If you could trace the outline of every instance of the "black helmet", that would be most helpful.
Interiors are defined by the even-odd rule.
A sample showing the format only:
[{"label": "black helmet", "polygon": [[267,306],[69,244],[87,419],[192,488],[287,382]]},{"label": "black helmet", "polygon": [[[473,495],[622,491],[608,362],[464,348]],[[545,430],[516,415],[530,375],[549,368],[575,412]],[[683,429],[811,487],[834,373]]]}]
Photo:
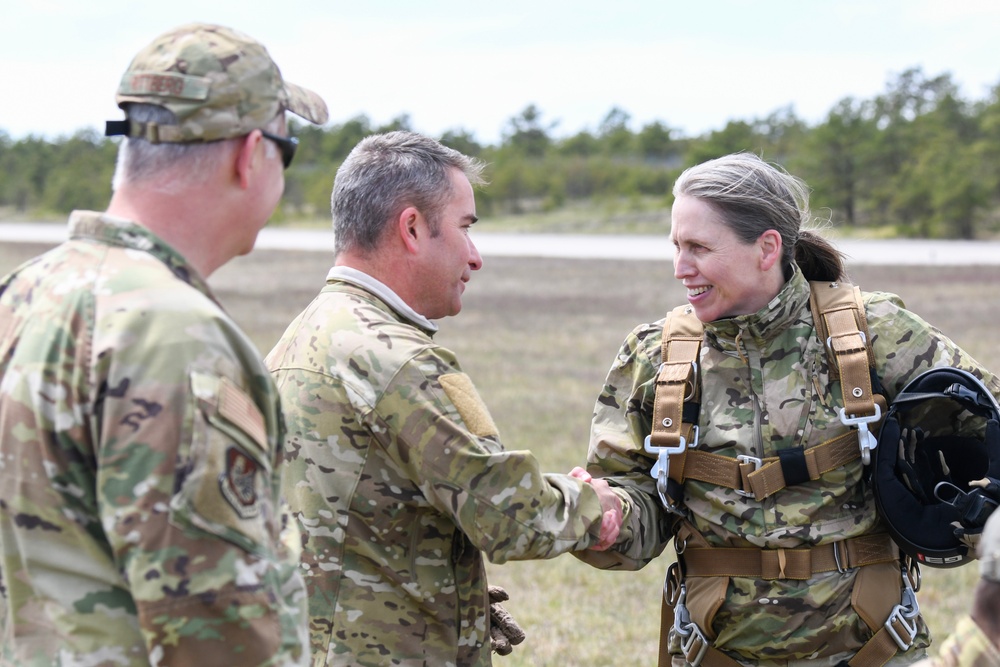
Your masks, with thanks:
[{"label": "black helmet", "polygon": [[959,537],[962,533],[977,534],[1000,499],[1000,407],[993,396],[977,378],[962,369],[937,368],[925,372],[907,384],[895,398],[887,413],[880,433],[872,476],[873,489],[879,513],[900,550],[920,563],[936,567],[955,567],[976,557]]}]

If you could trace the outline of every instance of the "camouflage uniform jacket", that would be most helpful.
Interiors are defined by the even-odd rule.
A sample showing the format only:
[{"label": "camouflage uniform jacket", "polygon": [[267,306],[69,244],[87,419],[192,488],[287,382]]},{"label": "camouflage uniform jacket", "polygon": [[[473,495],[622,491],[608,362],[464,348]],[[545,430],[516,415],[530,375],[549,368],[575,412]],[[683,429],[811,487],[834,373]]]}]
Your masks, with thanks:
[{"label": "camouflage uniform jacket", "polygon": [[[699,449],[734,458],[740,454],[764,459],[787,447],[812,447],[846,431],[837,414],[842,399],[839,382],[830,380],[827,353],[815,334],[808,284],[797,267],[780,294],[758,313],[706,323],[699,361],[701,396]],[[601,553],[580,555],[600,567],[640,568],[660,553],[671,539],[670,515],[663,508],[649,471],[655,459],[642,448],[651,427],[657,371],[661,360],[662,320],[636,327],[626,339],[611,367],[595,408],[588,461],[592,473],[610,477],[627,492],[627,516],[612,559]],[[789,487],[761,501],[737,495],[735,491],[692,480],[685,482],[684,502],[690,522],[711,546],[786,548],[806,547],[883,531],[859,459],[814,481]],[[845,573],[821,573],[806,581],[732,578],[713,625],[716,647],[748,660],[804,659],[838,652],[850,657],[871,635],[850,605],[855,569]],[[934,366],[953,366],[967,369],[986,381],[995,395],[1000,387],[994,378],[940,332],[904,308],[896,295],[869,292],[864,298],[879,376],[889,401],[911,378]],[[929,641],[923,623],[909,656],[918,656]],[[711,602],[688,598],[688,607]]]},{"label": "camouflage uniform jacket", "polygon": [[935,656],[916,663],[913,667],[1000,667],[1000,649],[982,630],[970,617],[963,617],[959,621],[955,629],[943,643]]},{"label": "camouflage uniform jacket", "polygon": [[504,451],[491,416],[452,352],[432,341],[435,325],[410,309],[383,283],[350,268],[335,266],[318,296],[290,326],[266,360],[282,395],[288,429],[283,489],[303,534],[303,561],[309,598],[314,665],[487,665],[491,664],[487,585],[482,553],[496,564],[515,559],[547,558],[594,545],[601,525],[601,506],[591,487],[565,475],[543,475],[530,451]]},{"label": "camouflage uniform jacket", "polygon": [[0,521],[2,665],[292,665],[308,661],[304,590],[293,553],[280,541],[277,464],[282,435],[276,392],[255,348],[214,300],[206,284],[176,252],[139,225],[96,213],[77,211],[71,216],[69,241],[18,268],[0,282]]}]

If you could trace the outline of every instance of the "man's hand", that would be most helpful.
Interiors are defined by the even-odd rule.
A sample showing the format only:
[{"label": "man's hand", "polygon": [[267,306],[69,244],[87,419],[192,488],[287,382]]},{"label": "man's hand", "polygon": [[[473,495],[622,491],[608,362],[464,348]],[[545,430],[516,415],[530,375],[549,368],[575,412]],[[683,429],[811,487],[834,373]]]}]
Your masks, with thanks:
[{"label": "man's hand", "polygon": [[511,653],[513,645],[521,644],[525,638],[524,632],[500,603],[509,599],[508,595],[502,587],[492,585],[488,587],[490,606],[490,623],[491,645],[492,651],[500,655],[507,655]]},{"label": "man's hand", "polygon": [[603,514],[599,542],[590,548],[597,551],[603,551],[609,549],[616,542],[623,523],[623,512],[621,499],[611,488],[607,481],[599,478],[595,479],[584,468],[576,467],[568,474],[591,485],[597,493],[601,503]]},{"label": "man's hand", "polygon": [[966,493],[959,490],[955,497],[948,501],[960,512],[960,520],[951,523],[955,535],[970,551],[971,556],[976,554],[983,529],[989,516],[995,511],[1000,501],[1000,480],[988,477],[978,480],[969,481],[970,492]]},{"label": "man's hand", "polygon": [[950,524],[952,526],[954,535],[969,551],[969,557],[975,557],[978,551],[978,547],[981,537],[983,528],[979,527],[974,529],[966,529],[959,521],[955,521]]}]

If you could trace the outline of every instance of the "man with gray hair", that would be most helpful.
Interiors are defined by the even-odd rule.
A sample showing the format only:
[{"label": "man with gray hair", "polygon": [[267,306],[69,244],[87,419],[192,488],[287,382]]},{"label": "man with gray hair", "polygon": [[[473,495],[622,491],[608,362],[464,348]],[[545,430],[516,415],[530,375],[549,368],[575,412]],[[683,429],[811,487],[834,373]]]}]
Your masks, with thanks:
[{"label": "man with gray hair", "polygon": [[1000,667],[1000,512],[993,511],[986,523],[977,547],[980,577],[973,594],[972,608],[969,615],[959,619],[953,631],[938,650],[937,655],[916,663],[913,667]]},{"label": "man with gray hair", "polygon": [[162,35],[137,54],[119,84],[117,99],[127,119],[108,123],[108,135],[125,135],[107,212],[74,211],[69,220],[69,240],[0,280],[0,461],[0,663],[19,665],[304,665],[308,663],[304,587],[277,493],[283,435],[278,396],[256,349],[216,301],[205,279],[234,256],[249,252],[279,200],[296,142],[284,135],[286,110],[317,124],[327,121],[326,104],[314,93],[285,82],[264,46],[246,35],[219,25],[189,24]]},{"label": "man with gray hair", "polygon": [[620,499],[603,480],[577,479],[577,475],[546,475],[530,451],[505,451],[488,410],[452,352],[434,342],[435,320],[460,312],[465,285],[483,262],[469,234],[477,218],[472,184],[482,184],[482,164],[417,133],[395,132],[366,138],[356,146],[337,172],[332,201],[336,246],[335,264],[316,299],[293,321],[266,360],[279,387],[288,426],[283,490],[303,533],[303,565],[309,597],[313,665],[490,665],[492,637],[497,651],[504,654],[521,636],[487,589],[483,553],[495,564],[516,559],[548,558],[574,550],[605,548],[614,542],[622,520]]}]

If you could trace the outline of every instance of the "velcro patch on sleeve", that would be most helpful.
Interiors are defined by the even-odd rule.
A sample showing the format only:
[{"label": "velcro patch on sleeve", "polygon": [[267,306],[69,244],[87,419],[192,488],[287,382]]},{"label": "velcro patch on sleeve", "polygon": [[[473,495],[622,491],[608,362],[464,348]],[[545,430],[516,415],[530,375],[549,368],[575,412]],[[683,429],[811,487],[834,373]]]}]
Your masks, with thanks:
[{"label": "velcro patch on sleeve", "polygon": [[264,417],[250,396],[229,379],[212,373],[195,370],[191,374],[192,393],[195,398],[191,403],[191,438],[189,458],[184,465],[186,473],[181,477],[179,488],[171,501],[171,521],[178,525],[189,525],[233,543],[246,551],[253,552],[268,544],[271,512],[270,488],[272,471],[268,456],[267,433]]},{"label": "velcro patch on sleeve", "polygon": [[446,394],[455,406],[466,426],[472,433],[480,437],[498,436],[498,430],[485,404],[482,400],[468,375],[461,373],[441,375],[439,380]]},{"label": "velcro patch on sleeve", "polygon": [[219,411],[221,415],[246,432],[264,450],[267,445],[267,435],[264,417],[252,399],[227,378],[222,378],[219,394]]}]

